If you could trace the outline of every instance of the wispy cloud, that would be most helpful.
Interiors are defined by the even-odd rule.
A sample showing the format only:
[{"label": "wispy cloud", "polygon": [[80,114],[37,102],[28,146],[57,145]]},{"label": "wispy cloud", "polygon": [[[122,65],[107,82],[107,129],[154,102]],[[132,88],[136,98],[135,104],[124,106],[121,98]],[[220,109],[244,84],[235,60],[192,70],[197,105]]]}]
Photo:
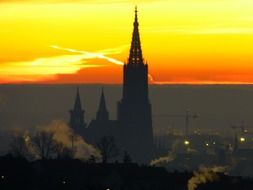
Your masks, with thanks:
[{"label": "wispy cloud", "polygon": [[[105,59],[107,61],[117,65],[123,65],[125,64],[121,61],[104,55],[105,51],[106,53],[111,54],[113,52],[118,52],[119,48],[108,49],[96,52],[89,52],[81,50],[77,50],[69,48],[63,48],[56,45],[52,45],[54,46],[49,46],[56,49],[62,50],[73,53],[81,53],[89,58],[94,58]],[[149,80],[150,83],[154,84],[158,84],[160,85],[165,84],[169,84],[172,82],[168,81],[156,81],[152,75],[150,74],[148,74]],[[121,48],[124,47],[126,46],[121,46]],[[104,52],[104,53],[100,53],[103,52]]]},{"label": "wispy cloud", "polygon": [[90,64],[86,64],[84,60],[85,58],[87,58],[82,55],[63,55],[59,56],[49,57],[38,58],[34,60],[30,61],[10,62],[3,63],[1,64],[0,75],[0,79],[4,81],[4,79],[13,80],[32,81],[41,80],[45,78],[52,78],[54,75],[59,74],[72,74],[83,68],[97,67],[101,67],[101,65]]},{"label": "wispy cloud", "polygon": [[63,48],[57,45],[53,45],[49,47],[75,54],[68,55],[64,55],[38,58],[34,60],[30,61],[8,62],[1,63],[0,76],[0,80],[3,82],[7,81],[9,82],[38,81],[51,79],[55,78],[59,74],[74,74],[81,69],[97,67],[103,67],[108,65],[95,64],[88,62],[88,60],[97,59],[102,59],[108,62],[119,65],[123,65],[124,63],[118,60],[111,57],[106,56],[106,54],[116,54],[122,51],[124,46],[120,46],[119,48],[106,49],[101,51],[102,52],[97,52],[81,51],[68,48]]}]

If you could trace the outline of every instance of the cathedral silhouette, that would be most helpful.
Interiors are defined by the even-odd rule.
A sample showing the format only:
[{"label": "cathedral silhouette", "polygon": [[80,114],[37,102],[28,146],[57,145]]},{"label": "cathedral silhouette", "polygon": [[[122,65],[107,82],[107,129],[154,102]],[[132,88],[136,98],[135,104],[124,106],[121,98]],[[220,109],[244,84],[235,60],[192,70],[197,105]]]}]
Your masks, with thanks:
[{"label": "cathedral silhouette", "polygon": [[96,115],[96,119],[91,121],[88,125],[85,122],[85,112],[82,108],[80,99],[79,88],[77,92],[73,110],[70,111],[70,126],[78,133],[83,136],[88,143],[95,144],[103,137],[112,136],[115,138],[115,142],[122,151],[127,151],[135,162],[146,163],[153,157],[154,149],[153,140],[152,117],[152,111],[148,93],[148,64],[144,62],[141,46],[137,9],[136,7],[135,12],[134,26],[130,51],[128,62],[123,65],[123,98],[118,102],[117,109],[117,120],[109,120],[109,113],[107,109],[104,91],[102,89],[99,107]]}]

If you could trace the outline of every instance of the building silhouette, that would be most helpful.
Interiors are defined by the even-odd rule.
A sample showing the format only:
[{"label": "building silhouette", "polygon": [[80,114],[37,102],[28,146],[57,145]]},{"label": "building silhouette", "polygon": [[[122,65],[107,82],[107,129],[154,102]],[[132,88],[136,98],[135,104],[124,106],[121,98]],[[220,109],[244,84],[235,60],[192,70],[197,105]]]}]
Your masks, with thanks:
[{"label": "building silhouette", "polygon": [[124,129],[127,135],[125,141],[129,141],[129,138],[131,138],[131,149],[142,150],[144,155],[146,154],[145,149],[153,146],[153,139],[152,124],[151,105],[148,96],[148,65],[144,61],[142,53],[140,37],[139,33],[138,22],[137,7],[135,13],[134,27],[132,37],[130,52],[128,60],[128,63],[124,64],[123,69],[123,96],[120,102],[118,102],[118,120],[120,124]]},{"label": "building silhouette", "polygon": [[128,60],[123,67],[123,98],[118,102],[117,109],[117,120],[110,120],[108,111],[106,105],[104,90],[102,89],[98,110],[96,115],[96,119],[91,121],[89,125],[85,129],[84,112],[79,104],[81,104],[78,90],[77,93],[76,102],[74,108],[71,112],[70,125],[73,129],[77,131],[90,143],[94,144],[101,138],[105,136],[115,136],[116,142],[123,151],[127,151],[135,161],[142,162],[148,162],[152,157],[153,151],[153,138],[151,105],[149,100],[148,91],[148,64],[144,62],[141,46],[137,9],[135,9],[134,27],[133,29],[131,46]]},{"label": "building silhouette", "polygon": [[72,110],[70,110],[70,123],[69,123],[71,127],[75,130],[79,130],[77,129],[82,128],[86,127],[86,125],[84,115],[85,111],[82,108],[80,96],[79,92],[79,88],[77,88],[76,98],[75,99],[74,106]]},{"label": "building silhouette", "polygon": [[104,90],[102,89],[100,100],[99,106],[96,116],[96,121],[105,122],[107,122],[109,119],[109,115],[106,105],[104,94]]}]

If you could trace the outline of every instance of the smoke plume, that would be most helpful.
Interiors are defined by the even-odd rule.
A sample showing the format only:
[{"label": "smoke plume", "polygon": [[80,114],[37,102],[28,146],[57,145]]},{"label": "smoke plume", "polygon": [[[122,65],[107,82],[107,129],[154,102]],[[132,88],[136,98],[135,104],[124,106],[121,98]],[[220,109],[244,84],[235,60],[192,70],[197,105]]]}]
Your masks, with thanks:
[{"label": "smoke plume", "polygon": [[171,162],[176,159],[177,154],[180,150],[182,145],[182,141],[180,140],[175,140],[171,147],[171,151],[167,153],[169,154],[165,156],[162,156],[151,161],[150,164],[152,166],[162,166],[168,163],[169,162]]},{"label": "smoke plume", "polygon": [[54,140],[61,143],[66,147],[70,149],[74,148],[74,158],[80,159],[82,160],[86,160],[93,156],[99,160],[101,159],[101,157],[100,152],[91,145],[84,141],[84,139],[79,135],[74,133],[74,132],[65,122],[58,120],[53,120],[49,125],[37,127],[37,130],[41,130],[54,133]]},{"label": "smoke plume", "polygon": [[220,166],[215,166],[213,167],[199,167],[201,168],[197,171],[194,171],[194,175],[193,176],[188,182],[188,190],[194,190],[199,186],[197,185],[208,183],[206,182],[211,182],[215,181],[219,179],[219,177],[217,173],[224,173],[226,169],[226,167]]},{"label": "smoke plume", "polygon": [[167,156],[163,156],[159,158],[152,160],[150,163],[151,166],[161,166],[165,164],[174,160],[175,159],[174,155],[169,153]]}]

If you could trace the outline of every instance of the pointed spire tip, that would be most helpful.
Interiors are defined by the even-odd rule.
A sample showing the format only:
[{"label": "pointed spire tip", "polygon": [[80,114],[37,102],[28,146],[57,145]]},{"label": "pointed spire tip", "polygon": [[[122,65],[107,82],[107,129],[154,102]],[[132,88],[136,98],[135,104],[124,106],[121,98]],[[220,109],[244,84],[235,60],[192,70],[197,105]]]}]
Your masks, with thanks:
[{"label": "pointed spire tip", "polygon": [[81,100],[80,97],[79,90],[79,86],[77,86],[76,96],[74,106],[74,110],[82,110]]},{"label": "pointed spire tip", "polygon": [[101,91],[101,95],[104,96],[104,87],[102,87]]},{"label": "pointed spire tip", "polygon": [[135,18],[139,17],[138,16],[138,9],[136,5],[135,7]]},{"label": "pointed spire tip", "polygon": [[79,86],[78,85],[76,89],[77,91],[76,90],[78,97],[79,95]]}]

